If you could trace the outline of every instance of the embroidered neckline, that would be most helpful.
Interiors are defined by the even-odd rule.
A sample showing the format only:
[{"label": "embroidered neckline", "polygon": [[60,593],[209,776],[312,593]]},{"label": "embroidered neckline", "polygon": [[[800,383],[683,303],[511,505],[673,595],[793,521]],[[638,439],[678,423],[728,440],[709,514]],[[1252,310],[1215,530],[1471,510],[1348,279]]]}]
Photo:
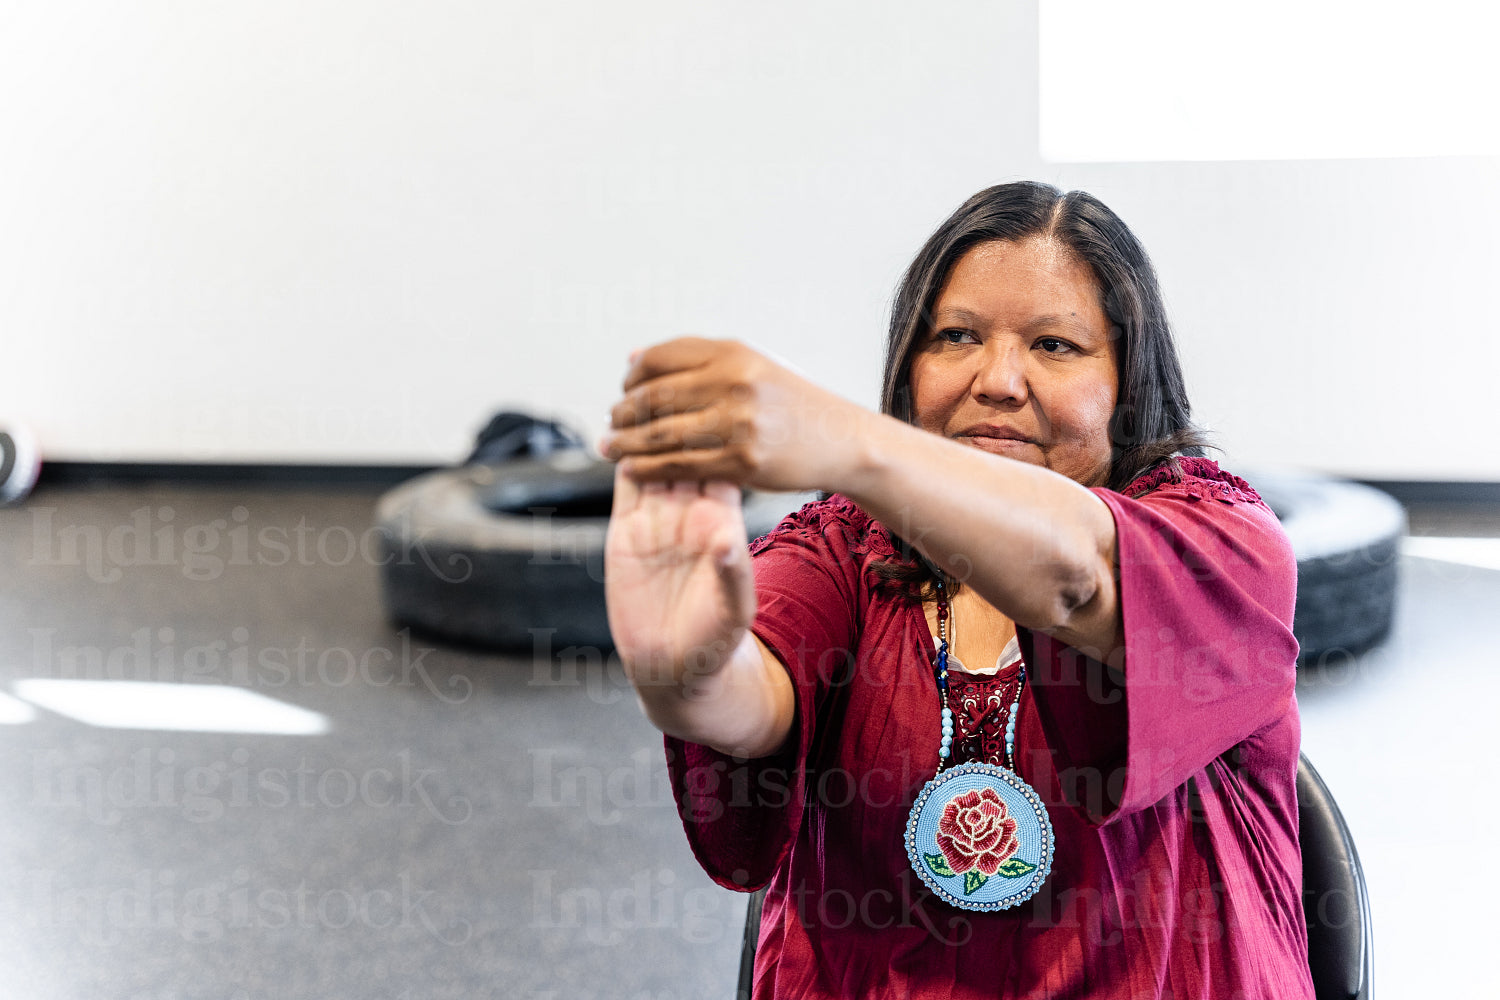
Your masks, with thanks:
[{"label": "embroidered neckline", "polygon": [[954,706],[954,750],[957,760],[993,762],[1004,759],[1006,727],[1011,715],[1012,701],[1009,689],[1016,679],[1016,673],[1007,668],[1003,675],[974,675],[966,673],[951,675],[950,703]]}]

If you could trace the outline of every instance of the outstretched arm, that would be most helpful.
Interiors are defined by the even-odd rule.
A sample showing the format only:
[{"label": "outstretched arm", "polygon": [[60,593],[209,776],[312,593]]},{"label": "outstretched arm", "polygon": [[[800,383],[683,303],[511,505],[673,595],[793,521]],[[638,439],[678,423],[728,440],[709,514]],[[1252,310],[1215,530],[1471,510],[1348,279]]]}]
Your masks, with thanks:
[{"label": "outstretched arm", "polygon": [[1045,468],[977,450],[886,417],[871,414],[866,442],[838,489],[1019,625],[1047,633],[1103,662],[1123,666],[1120,604],[1115,573],[1116,545],[1115,523],[1107,506],[1090,489]]},{"label": "outstretched arm", "polygon": [[612,410],[612,433],[604,443],[605,454],[620,461],[624,478],[640,483],[720,480],[774,490],[821,488],[846,495],[1021,626],[1045,632],[1104,661],[1116,661],[1121,644],[1120,606],[1115,579],[1115,525],[1107,506],[1085,487],[1048,469],[980,451],[856,406],[736,343],[683,338],[653,347],[637,356],[625,381],[626,397]]}]

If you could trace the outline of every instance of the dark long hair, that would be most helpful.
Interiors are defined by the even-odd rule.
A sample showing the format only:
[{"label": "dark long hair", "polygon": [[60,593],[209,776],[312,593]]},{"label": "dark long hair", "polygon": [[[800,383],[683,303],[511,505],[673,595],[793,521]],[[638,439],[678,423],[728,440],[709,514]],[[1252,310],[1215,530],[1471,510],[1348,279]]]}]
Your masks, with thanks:
[{"label": "dark long hair", "polygon": [[[898,286],[892,310],[886,350],[881,406],[882,412],[914,424],[910,391],[911,359],[931,331],[933,307],[954,266],[971,248],[994,241],[1017,242],[1034,237],[1053,238],[1092,270],[1117,346],[1117,403],[1109,425],[1112,458],[1106,486],[1117,491],[1164,462],[1179,476],[1176,455],[1200,456],[1208,445],[1205,434],[1194,424],[1179,361],[1154,268],[1143,246],[1119,217],[1095,197],[1081,190],[1064,193],[1052,186],[1030,181],[993,186],[972,196],[937,229],[915,257]],[[932,577],[920,560],[915,571],[892,574],[913,583]],[[905,556],[915,554],[898,539],[898,548]]]}]

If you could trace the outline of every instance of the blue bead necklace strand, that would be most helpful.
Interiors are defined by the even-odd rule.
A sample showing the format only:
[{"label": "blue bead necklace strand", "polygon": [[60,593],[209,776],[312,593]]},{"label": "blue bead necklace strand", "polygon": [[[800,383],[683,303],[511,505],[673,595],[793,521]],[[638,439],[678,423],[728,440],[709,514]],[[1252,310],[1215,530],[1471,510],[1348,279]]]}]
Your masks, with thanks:
[{"label": "blue bead necklace strand", "polygon": [[943,577],[939,574],[937,582],[938,600],[936,612],[938,622],[939,642],[936,665],[936,677],[941,706],[941,736],[939,773],[951,757],[954,732],[953,715],[948,703],[948,651],[947,626],[949,610]]},{"label": "blue bead necklace strand", "polygon": [[[1052,825],[1040,796],[1010,766],[1014,756],[1015,721],[1025,677],[1024,662],[1006,730],[1006,767],[982,761],[953,764],[954,714],[948,704],[949,623],[952,618],[944,575],[937,573],[938,650],[934,670],[942,702],[942,735],[938,771],[918,794],[909,814],[903,845],[912,869],[936,897],[961,910],[996,911],[1017,905],[1035,895],[1050,874],[1055,843]],[[983,836],[990,849],[976,853],[975,834]]]},{"label": "blue bead necklace strand", "polygon": [[[951,762],[953,741],[955,732],[952,710],[949,706],[948,663],[949,654],[948,627],[950,611],[943,574],[939,573],[937,581],[937,604],[936,615],[938,623],[939,643],[935,666],[936,679],[941,703],[941,735],[939,772]],[[1015,733],[1021,695],[1026,681],[1025,663],[1020,666],[1018,686],[1008,714],[1005,736],[1005,766],[1013,771]]]}]

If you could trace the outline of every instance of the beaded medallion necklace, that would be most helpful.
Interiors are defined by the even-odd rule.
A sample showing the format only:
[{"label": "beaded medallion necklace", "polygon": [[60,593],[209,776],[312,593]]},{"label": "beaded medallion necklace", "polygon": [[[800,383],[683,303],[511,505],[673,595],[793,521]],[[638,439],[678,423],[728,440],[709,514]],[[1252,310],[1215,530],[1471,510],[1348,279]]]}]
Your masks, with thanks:
[{"label": "beaded medallion necklace", "polygon": [[1006,726],[1004,766],[978,761],[951,766],[954,738],[953,712],[948,704],[948,625],[950,614],[945,578],[940,572],[937,578],[938,651],[933,665],[942,708],[938,769],[934,778],[927,782],[912,807],[905,838],[908,860],[923,882],[945,901],[961,909],[995,911],[1016,905],[1036,894],[1050,873],[1055,842],[1051,821],[1039,796],[1014,770],[1015,729],[1026,675],[1023,662]]}]

